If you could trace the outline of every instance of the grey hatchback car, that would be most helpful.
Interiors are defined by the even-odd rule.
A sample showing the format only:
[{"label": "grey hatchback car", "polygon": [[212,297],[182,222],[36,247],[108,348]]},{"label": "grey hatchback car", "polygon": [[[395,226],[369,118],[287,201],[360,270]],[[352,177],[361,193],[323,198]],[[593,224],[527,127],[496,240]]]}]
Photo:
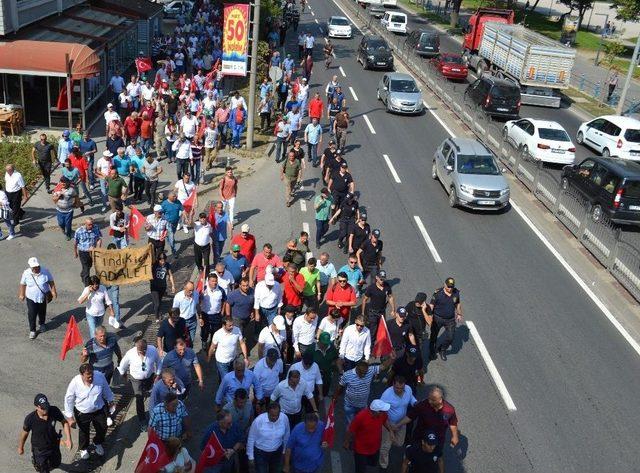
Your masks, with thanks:
[{"label": "grey hatchback car", "polygon": [[493,154],[483,143],[472,139],[464,138],[447,138],[438,148],[434,156],[432,168],[432,178],[440,181],[449,195],[449,203],[451,207],[463,206],[468,208],[484,210],[497,210],[505,207],[509,204],[510,191],[509,186]]},{"label": "grey hatchback car", "polygon": [[387,112],[391,112],[409,114],[418,114],[422,112],[423,108],[423,102],[421,92],[413,78],[409,74],[394,72],[383,74],[377,89],[377,98],[385,104]]}]

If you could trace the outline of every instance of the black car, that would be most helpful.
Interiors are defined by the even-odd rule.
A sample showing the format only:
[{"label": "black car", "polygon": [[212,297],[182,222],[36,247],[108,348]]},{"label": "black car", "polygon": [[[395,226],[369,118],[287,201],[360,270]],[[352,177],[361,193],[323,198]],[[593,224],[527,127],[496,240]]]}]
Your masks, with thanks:
[{"label": "black car", "polygon": [[413,30],[407,37],[405,42],[408,48],[415,50],[418,55],[428,57],[434,57],[439,54],[440,40],[439,34],[436,32],[424,30]]},{"label": "black car", "polygon": [[484,75],[469,85],[465,91],[465,101],[468,101],[478,106],[489,116],[503,117],[509,119],[518,119],[521,102],[520,88],[516,82],[507,79]]},{"label": "black car", "polygon": [[575,189],[591,203],[591,216],[594,221],[600,221],[603,215],[607,216],[613,223],[640,225],[640,163],[633,161],[616,158],[608,158],[595,157],[585,159],[580,163],[563,167],[561,184],[564,190]]},{"label": "black car", "polygon": [[357,60],[362,64],[364,69],[372,69],[376,68],[393,70],[393,56],[392,51],[385,39],[380,36],[374,35],[364,35],[358,47]]}]

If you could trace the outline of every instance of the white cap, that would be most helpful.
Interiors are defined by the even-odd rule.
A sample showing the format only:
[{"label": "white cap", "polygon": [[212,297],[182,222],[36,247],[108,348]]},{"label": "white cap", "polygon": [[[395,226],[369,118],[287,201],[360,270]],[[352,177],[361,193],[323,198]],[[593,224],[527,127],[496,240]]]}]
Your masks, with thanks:
[{"label": "white cap", "polygon": [[155,206],[154,204],[153,211],[156,212],[161,212],[163,209],[161,205],[157,204]]},{"label": "white cap", "polygon": [[113,153],[108,150],[104,150],[106,151],[103,151],[102,155],[105,157],[112,157],[113,155]]},{"label": "white cap", "polygon": [[379,399],[376,399],[371,402],[370,407],[371,411],[382,412],[386,412],[390,410],[390,404],[383,401]]},{"label": "white cap", "polygon": [[249,225],[245,223],[241,227],[241,232],[245,232],[248,233],[250,229]]},{"label": "white cap", "polygon": [[107,108],[112,108],[113,106],[113,104],[112,103],[108,103],[107,106]]},{"label": "white cap", "polygon": [[285,330],[285,321],[283,316],[279,315],[275,317],[274,318],[272,322],[276,326],[277,330],[281,330],[279,331]]},{"label": "white cap", "polygon": [[265,274],[265,276],[264,280],[266,284],[271,285],[275,283],[275,279],[273,274],[268,272],[268,273]]},{"label": "white cap", "polygon": [[41,265],[36,257],[32,257],[28,259],[28,264],[30,268],[38,267]]}]

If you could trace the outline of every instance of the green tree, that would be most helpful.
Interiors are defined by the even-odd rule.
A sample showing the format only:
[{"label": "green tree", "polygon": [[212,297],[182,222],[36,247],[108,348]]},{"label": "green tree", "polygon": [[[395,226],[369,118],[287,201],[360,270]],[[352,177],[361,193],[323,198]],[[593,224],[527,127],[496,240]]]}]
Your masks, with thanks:
[{"label": "green tree", "polygon": [[463,0],[451,0],[451,5],[450,26],[453,28],[457,27],[459,18],[459,14],[462,1]]},{"label": "green tree", "polygon": [[570,13],[576,10],[578,14],[578,28],[579,30],[582,24],[583,18],[587,10],[592,9],[594,1],[592,0],[560,0],[560,4],[561,3],[571,9]]},{"label": "green tree", "polygon": [[616,18],[621,20],[628,21],[638,21],[640,18],[640,0],[613,0],[611,3],[611,8],[616,9],[617,13]]},{"label": "green tree", "polygon": [[616,59],[624,53],[626,49],[624,45],[619,42],[607,41],[603,44],[604,56],[600,63],[608,69],[610,70],[614,68]]}]

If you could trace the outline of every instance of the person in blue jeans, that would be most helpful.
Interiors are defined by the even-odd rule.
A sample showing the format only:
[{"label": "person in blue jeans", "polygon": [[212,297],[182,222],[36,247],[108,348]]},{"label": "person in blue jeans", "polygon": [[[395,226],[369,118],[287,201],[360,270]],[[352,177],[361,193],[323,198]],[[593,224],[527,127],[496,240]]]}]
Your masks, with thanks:
[{"label": "person in blue jeans", "polygon": [[214,240],[215,244],[214,251],[214,262],[217,263],[221,258],[221,254],[224,248],[227,237],[232,233],[233,227],[232,223],[229,218],[229,214],[224,211],[224,207],[222,202],[217,202],[215,205],[215,212],[214,216],[215,220],[214,231]]},{"label": "person in blue jeans", "polygon": [[[57,222],[68,242],[73,237],[72,230],[72,224],[74,211],[74,207],[79,205],[79,200],[78,195],[74,188],[70,186],[70,180],[63,176],[60,181],[62,184],[62,189],[53,193],[52,198],[56,206]],[[13,229],[9,228],[11,235]]]},{"label": "person in blue jeans", "polygon": [[322,126],[318,123],[318,119],[314,117],[311,122],[306,127],[304,131],[304,138],[307,143],[308,151],[308,160],[312,162],[313,167],[317,167],[319,163],[318,152],[318,148],[322,142]]},{"label": "person in blue jeans", "polygon": [[[113,315],[109,317],[108,322],[111,326],[117,329],[125,328],[120,319],[121,315],[119,302],[119,298],[120,290],[119,285],[105,285],[108,294],[112,304]],[[107,247],[108,250],[118,249],[114,243],[110,243]]]},{"label": "person in blue jeans", "polygon": [[177,251],[175,239],[175,234],[177,230],[177,226],[180,221],[181,215],[183,208],[181,203],[177,198],[176,192],[171,191],[168,196],[161,204],[164,214],[164,218],[168,221],[167,232],[167,241],[171,249],[173,257],[177,255]]},{"label": "person in blue jeans", "polygon": [[231,126],[232,134],[232,146],[235,148],[240,148],[240,138],[244,130],[246,122],[247,116],[247,112],[244,108],[242,102],[239,102],[235,109],[232,110],[230,116],[229,121]]},{"label": "person in blue jeans", "polygon": [[91,139],[88,131],[84,131],[83,138],[79,143],[79,149],[82,155],[87,158],[88,164],[88,168],[87,172],[89,180],[90,189],[93,190],[96,182],[96,178],[94,174],[95,156],[96,151],[97,153],[97,146],[94,140]]}]

